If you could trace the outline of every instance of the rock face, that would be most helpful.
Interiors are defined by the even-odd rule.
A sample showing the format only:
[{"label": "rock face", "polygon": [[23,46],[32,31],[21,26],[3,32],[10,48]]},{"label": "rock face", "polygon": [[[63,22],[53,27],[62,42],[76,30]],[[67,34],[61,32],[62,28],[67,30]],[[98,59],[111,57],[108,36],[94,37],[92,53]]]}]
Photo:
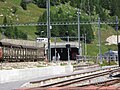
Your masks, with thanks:
[{"label": "rock face", "polygon": [[[109,37],[106,39],[106,43],[107,41],[106,45],[118,44],[117,43],[117,35],[113,35]],[[120,36],[118,36],[119,42],[120,40]]]}]

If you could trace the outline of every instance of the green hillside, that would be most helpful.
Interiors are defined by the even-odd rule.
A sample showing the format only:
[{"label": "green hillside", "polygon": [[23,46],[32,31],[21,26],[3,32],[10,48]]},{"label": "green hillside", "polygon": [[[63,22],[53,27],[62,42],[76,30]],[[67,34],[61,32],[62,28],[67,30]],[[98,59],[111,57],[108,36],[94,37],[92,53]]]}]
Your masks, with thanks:
[{"label": "green hillside", "polygon": [[[101,20],[113,19],[115,22],[115,17],[117,14],[119,18],[120,14],[119,16],[119,0],[58,0],[60,1],[51,0],[51,22],[56,22],[61,21],[70,22],[68,21],[74,22],[72,21],[77,21],[77,8],[81,8],[80,21],[87,21],[98,20],[98,16],[100,16]],[[46,4],[45,0],[27,0],[32,2],[26,3],[26,0],[4,0],[4,2],[1,1],[3,0],[0,0],[0,24],[13,24],[20,23],[39,22],[43,21],[46,22]],[[16,27],[0,28],[0,34],[3,33],[4,31],[4,35],[6,38],[23,39],[34,40],[37,38],[36,37],[40,36],[42,30],[43,32],[44,30],[44,37],[48,36],[47,35],[47,31],[45,26],[35,28],[37,27],[35,26],[24,26],[20,27]],[[88,55],[97,55],[98,53],[98,25],[82,25],[80,26],[81,30],[81,35],[86,33],[87,35],[87,50]],[[101,31],[101,37],[102,49],[102,53],[110,49],[114,50],[118,50],[117,49],[116,45],[106,46],[105,43],[106,38],[114,34],[116,34],[115,29],[115,25],[109,26],[111,25],[102,25],[100,29]],[[52,37],[57,36],[66,36],[66,31],[69,31],[69,36],[74,36],[76,37],[78,35],[77,30],[78,32],[78,28],[77,25],[69,26],[64,26],[52,26],[51,35]],[[26,5],[26,10],[21,7],[21,1],[24,1]],[[38,34],[37,36],[35,33],[36,31]],[[2,39],[2,36],[0,35],[0,39]],[[112,2],[117,2],[116,4]]]},{"label": "green hillside", "polygon": [[[21,0],[7,0],[4,2],[0,2],[0,15],[1,13],[0,19],[0,23],[3,23],[3,19],[5,15],[6,16],[9,22],[9,20],[13,20],[11,21],[15,23],[17,22],[21,23],[26,22],[38,22],[36,21],[40,18],[38,17],[43,14],[43,12],[45,9],[40,8],[35,5],[36,4],[31,3],[27,4],[27,10],[23,10],[21,6],[20,5]],[[13,12],[15,7],[16,11],[14,14]]]},{"label": "green hillside", "polygon": [[[106,40],[109,36],[113,35],[117,35],[117,33],[114,28],[111,27],[107,25],[102,25],[100,29],[101,31],[101,53],[103,54],[107,51],[111,49],[112,50],[117,50],[117,45],[104,45],[106,44]],[[91,44],[87,44],[87,54],[90,55],[95,56],[99,53],[99,49],[98,42],[99,44],[98,37],[98,27],[92,27],[94,28],[95,38],[93,42]]]},{"label": "green hillside", "polygon": [[[1,2],[0,0],[0,24],[3,24],[4,18],[5,17],[7,18],[7,22],[10,23],[12,22],[13,24],[16,23],[22,23],[37,22],[38,20],[40,15],[42,15],[45,10],[46,9],[40,8],[34,4],[32,3],[27,4],[27,10],[23,10],[21,6],[20,5],[21,0],[6,0],[5,2]],[[36,27],[30,26],[32,27],[17,27],[17,29],[21,31],[26,33],[28,35],[28,39],[33,40],[35,40],[36,36],[34,33],[36,31]],[[14,12],[13,14],[15,8],[16,10],[15,14]]]}]

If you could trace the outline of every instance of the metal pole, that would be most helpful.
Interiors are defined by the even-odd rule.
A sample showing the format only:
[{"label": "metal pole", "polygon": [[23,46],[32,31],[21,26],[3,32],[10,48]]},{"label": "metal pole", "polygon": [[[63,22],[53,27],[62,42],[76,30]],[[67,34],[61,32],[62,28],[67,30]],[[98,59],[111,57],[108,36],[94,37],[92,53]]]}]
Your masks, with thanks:
[{"label": "metal pole", "polygon": [[116,16],[116,25],[117,37],[117,45],[119,41],[118,29],[119,20],[118,22],[118,16]]},{"label": "metal pole", "polygon": [[69,42],[69,34],[68,36],[68,44]]},{"label": "metal pole", "polygon": [[84,40],[84,34],[82,34],[81,40],[82,38],[81,47],[81,51],[82,49],[81,54],[83,56],[82,59],[84,63],[85,60],[84,56],[85,54],[84,55],[85,51],[84,43],[85,45]]},{"label": "metal pole", "polygon": [[81,55],[84,55],[84,35],[82,33],[81,40],[82,38],[81,45]]},{"label": "metal pole", "polygon": [[82,54],[80,55],[84,55],[85,50],[84,49],[84,35],[82,33],[82,38],[81,36],[82,40],[81,44],[83,45],[81,45],[82,49]]},{"label": "metal pole", "polygon": [[55,61],[57,61],[56,56],[56,36],[55,39]]},{"label": "metal pole", "polygon": [[85,62],[86,60],[87,51],[86,40],[86,33],[85,35]]},{"label": "metal pole", "polygon": [[117,58],[119,65],[120,68],[120,58],[119,53],[120,55],[120,49],[119,51],[120,47],[119,49],[120,45],[119,40],[118,27],[119,21],[118,20],[118,16],[116,16],[116,27],[117,35],[117,39],[118,51],[118,57]]},{"label": "metal pole", "polygon": [[51,61],[51,55],[50,42],[50,38],[51,34],[50,29],[50,0],[47,0],[47,32],[48,44],[48,61]]},{"label": "metal pole", "polygon": [[89,14],[90,22],[91,20],[91,11],[90,8],[91,10],[90,5],[90,1],[88,0],[88,4]]},{"label": "metal pole", "polygon": [[79,55],[81,55],[80,44],[80,9],[78,9],[78,44],[79,48],[78,50],[79,52],[78,51]]},{"label": "metal pole", "polygon": [[[71,53],[69,51],[69,47],[68,49],[68,62],[70,65],[70,57],[69,53]],[[69,32],[67,38],[68,40],[68,44],[69,42]]]},{"label": "metal pole", "polygon": [[102,64],[101,51],[101,36],[100,23],[100,16],[98,19],[98,40],[99,46],[99,50],[100,62]]},{"label": "metal pole", "polygon": [[120,43],[118,43],[118,64],[120,68]]},{"label": "metal pole", "polygon": [[69,52],[70,48],[68,48],[68,62],[70,65],[70,59]]}]

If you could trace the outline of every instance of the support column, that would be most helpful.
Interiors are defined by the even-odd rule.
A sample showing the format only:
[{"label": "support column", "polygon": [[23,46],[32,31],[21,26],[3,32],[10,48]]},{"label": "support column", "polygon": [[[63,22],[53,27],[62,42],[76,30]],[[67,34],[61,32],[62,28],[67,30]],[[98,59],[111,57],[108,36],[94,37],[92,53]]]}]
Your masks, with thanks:
[{"label": "support column", "polygon": [[48,61],[51,61],[51,54],[50,41],[51,32],[50,29],[50,0],[47,0],[47,32],[48,44],[48,54],[47,52],[48,57]]},{"label": "support column", "polygon": [[78,12],[78,43],[79,49],[78,52],[79,50],[79,55],[81,55],[81,51],[80,44],[80,10],[79,8],[77,14]]},{"label": "support column", "polygon": [[120,43],[118,43],[118,62],[120,68]]}]

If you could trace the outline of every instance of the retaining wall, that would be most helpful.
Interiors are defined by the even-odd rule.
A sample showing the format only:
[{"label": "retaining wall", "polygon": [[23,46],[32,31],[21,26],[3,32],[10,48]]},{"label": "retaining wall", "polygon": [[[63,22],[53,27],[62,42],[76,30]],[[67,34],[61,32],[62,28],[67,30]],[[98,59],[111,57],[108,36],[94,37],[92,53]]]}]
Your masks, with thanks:
[{"label": "retaining wall", "polygon": [[35,68],[22,69],[8,70],[0,70],[0,83],[12,82],[15,81],[26,80],[39,77],[51,75],[55,75],[63,73],[67,72],[65,71],[67,70],[68,73],[68,66],[67,69],[65,68],[67,67],[61,66],[49,66],[49,67]]}]

